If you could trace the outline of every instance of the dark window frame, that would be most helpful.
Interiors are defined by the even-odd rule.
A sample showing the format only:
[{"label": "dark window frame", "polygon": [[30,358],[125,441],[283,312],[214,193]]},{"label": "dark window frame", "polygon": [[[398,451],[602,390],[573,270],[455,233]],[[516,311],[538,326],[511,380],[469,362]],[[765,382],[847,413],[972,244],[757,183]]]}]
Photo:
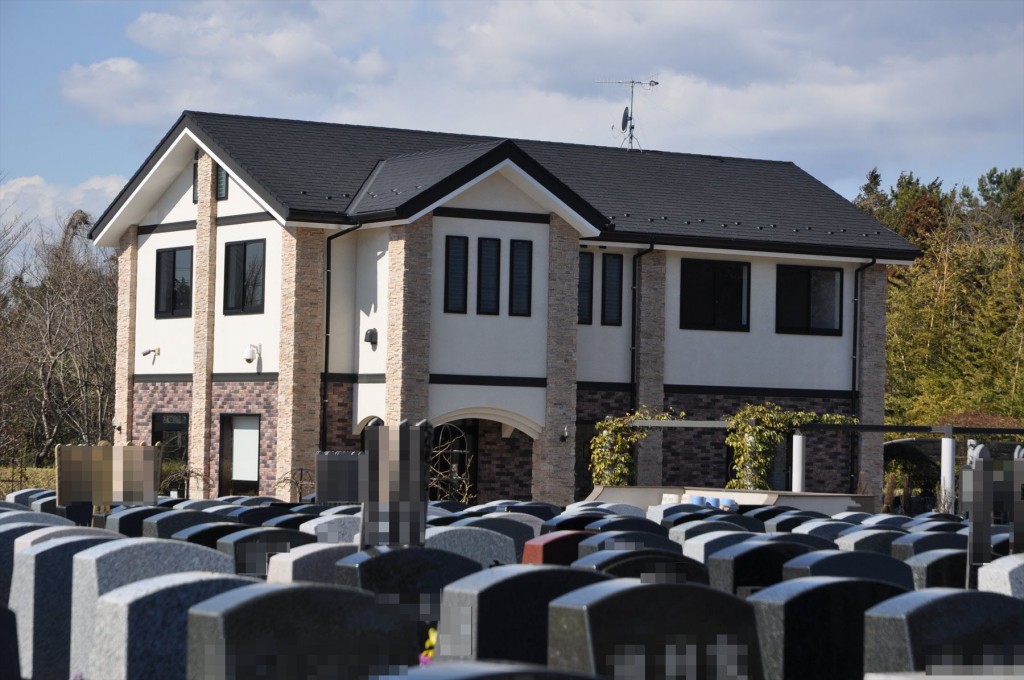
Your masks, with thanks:
[{"label": "dark window frame", "polygon": [[[509,264],[509,283],[508,310],[509,316],[530,317],[532,313],[532,285],[533,269],[532,264],[533,244],[532,240],[512,239],[510,243]],[[518,259],[525,256],[526,276],[526,285],[525,290],[516,286],[516,275]],[[525,310],[521,308],[517,311],[518,303],[525,302]],[[525,251],[519,249],[525,246]]]},{"label": "dark window frame", "polygon": [[[469,237],[457,235],[445,235],[444,296],[443,304],[445,313],[458,314],[466,314],[468,310],[468,281]],[[451,288],[454,260],[451,245],[456,242],[461,242],[464,246],[461,264],[463,279],[463,292],[461,298],[461,305],[452,305]]]},{"label": "dark window frame", "polygon": [[[601,301],[601,326],[622,326],[623,320],[623,313],[624,257],[621,253],[603,253],[601,278],[602,282]],[[611,270],[608,266],[608,262],[618,261],[618,273],[617,290],[618,300],[615,316],[609,314],[609,292],[617,287],[609,284],[609,274]]]},{"label": "dark window frame", "polygon": [[[594,252],[582,251],[579,254],[578,308],[578,325],[593,325],[594,281]],[[588,276],[584,276],[583,261],[588,261]]]},{"label": "dark window frame", "polygon": [[215,200],[220,201],[228,199],[228,177],[225,169],[216,163],[215,168],[216,185],[215,186]]},{"label": "dark window frame", "polygon": [[[266,239],[251,239],[225,243],[224,261],[223,314],[228,315],[262,314],[265,308],[266,290]],[[246,297],[245,290],[248,273],[245,268],[248,261],[247,247],[254,244],[262,244],[262,260],[260,265],[262,294],[258,304],[247,306],[245,302]],[[240,307],[229,307],[229,284],[228,277],[231,271],[228,260],[230,249],[234,247],[242,247],[241,287],[242,291],[242,302]]]},{"label": "dark window frame", "polygon": [[[499,315],[501,292],[500,286],[501,276],[501,239],[492,237],[478,237],[476,297],[477,301],[477,307],[476,311],[478,315]],[[495,269],[490,272],[485,272],[485,262],[484,251],[485,245],[495,245],[497,249],[495,255]],[[485,307],[483,303],[483,291],[485,278],[490,280],[493,286],[495,296],[491,306]]]},{"label": "dark window frame", "polygon": [[[685,330],[710,330],[728,332],[750,332],[750,304],[751,266],[749,262],[728,260],[710,260],[699,258],[681,258],[680,263],[680,291],[679,328]],[[687,263],[711,264],[712,305],[716,311],[721,303],[722,292],[718,290],[719,270],[738,265],[743,269],[745,281],[741,313],[741,322],[735,325],[714,321],[710,324],[685,321],[687,293],[685,283],[686,274],[685,270]]]},{"label": "dark window frame", "polygon": [[198,204],[198,166],[199,152],[196,150],[194,157],[192,169],[193,169],[192,186],[192,200],[193,204]]},{"label": "dark window frame", "polygon": [[[843,321],[844,309],[843,304],[844,270],[839,267],[833,267],[786,265],[776,265],[776,334],[832,336],[838,337],[843,335]],[[812,314],[811,309],[812,293],[811,275],[815,272],[829,272],[838,274],[838,284],[836,292],[837,317],[838,321],[837,328],[815,328],[810,325]],[[806,272],[807,276],[806,290],[807,302],[805,313],[805,325],[797,326],[783,326],[780,322],[783,300],[781,277],[785,272]]]},{"label": "dark window frame", "polygon": [[[181,246],[171,248],[157,249],[156,254],[156,278],[154,294],[154,318],[190,318],[192,314],[192,287],[194,275],[194,254],[192,246]],[[177,269],[177,260],[178,252],[188,251],[190,263],[189,290],[189,300],[187,312],[178,311],[175,302],[174,274]],[[160,282],[162,269],[161,264],[161,257],[162,253],[171,253],[171,279],[169,312],[161,312],[161,287]]]}]

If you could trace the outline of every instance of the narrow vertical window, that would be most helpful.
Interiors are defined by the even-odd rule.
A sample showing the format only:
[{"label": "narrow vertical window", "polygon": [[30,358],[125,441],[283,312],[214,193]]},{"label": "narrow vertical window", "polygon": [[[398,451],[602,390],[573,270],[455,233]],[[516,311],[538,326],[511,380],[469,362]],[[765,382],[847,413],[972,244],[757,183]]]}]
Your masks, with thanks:
[{"label": "narrow vertical window", "polygon": [[228,181],[226,171],[218,165],[216,167],[216,200],[225,200],[228,196]]},{"label": "narrow vertical window", "polygon": [[444,297],[444,312],[449,313],[466,313],[467,309],[468,237],[460,236],[447,236],[445,247],[445,274]]},{"label": "narrow vertical window", "polygon": [[260,313],[264,312],[265,240],[254,240],[227,244],[225,250],[224,314]]},{"label": "narrow vertical window", "polygon": [[199,152],[195,151],[194,160],[192,168],[193,172],[192,187],[192,202],[197,205],[198,202],[198,197],[199,193],[198,188],[198,168]]},{"label": "narrow vertical window", "polygon": [[478,246],[477,301],[477,313],[484,315],[497,315],[499,311],[500,281],[500,263],[501,241],[496,238],[479,238]]},{"label": "narrow vertical window", "polygon": [[602,258],[602,325],[611,325],[618,326],[622,324],[622,308],[623,258],[622,254],[613,254],[605,253]]},{"label": "narrow vertical window", "polygon": [[192,259],[192,247],[157,250],[155,317],[187,317],[191,315]]},{"label": "narrow vertical window", "polygon": [[580,252],[579,257],[578,306],[578,324],[589,325],[593,323],[593,275],[594,257],[592,252]]},{"label": "narrow vertical window", "polygon": [[532,308],[532,242],[524,240],[511,240],[510,259],[509,316],[530,316]]}]

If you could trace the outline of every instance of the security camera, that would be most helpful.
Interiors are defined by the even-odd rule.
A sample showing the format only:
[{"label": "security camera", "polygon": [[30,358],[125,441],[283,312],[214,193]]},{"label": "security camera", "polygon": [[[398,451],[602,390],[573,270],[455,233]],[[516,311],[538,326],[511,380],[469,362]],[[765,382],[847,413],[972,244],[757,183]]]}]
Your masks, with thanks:
[{"label": "security camera", "polygon": [[247,364],[253,363],[257,358],[259,354],[259,348],[255,345],[249,345],[249,347],[244,350],[242,357]]}]

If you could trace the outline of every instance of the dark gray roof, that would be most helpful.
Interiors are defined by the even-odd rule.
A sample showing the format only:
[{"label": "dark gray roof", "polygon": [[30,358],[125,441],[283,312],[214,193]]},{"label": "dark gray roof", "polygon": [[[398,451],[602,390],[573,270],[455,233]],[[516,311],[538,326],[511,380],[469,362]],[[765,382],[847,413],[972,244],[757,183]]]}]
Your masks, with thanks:
[{"label": "dark gray roof", "polygon": [[603,240],[855,256],[908,260],[920,254],[915,247],[790,162],[767,161],[537,141],[193,112],[185,113],[93,228],[97,234],[169,143],[185,127],[207,144],[228,168],[289,220],[353,223],[408,216],[505,159],[510,159],[601,231]]}]

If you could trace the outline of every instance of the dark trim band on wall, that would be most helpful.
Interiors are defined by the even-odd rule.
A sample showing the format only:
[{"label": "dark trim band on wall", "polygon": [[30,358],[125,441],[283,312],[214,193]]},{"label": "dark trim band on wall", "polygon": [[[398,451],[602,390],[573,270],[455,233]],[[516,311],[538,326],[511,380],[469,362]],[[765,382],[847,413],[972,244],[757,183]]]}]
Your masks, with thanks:
[{"label": "dark trim band on wall", "polygon": [[354,384],[358,383],[367,384],[382,384],[386,383],[386,374],[366,374],[344,373],[328,373],[324,375],[325,382],[332,383]]},{"label": "dark trim band on wall", "polygon": [[809,397],[843,399],[852,399],[857,396],[857,392],[848,390],[827,390],[780,388],[745,386],[682,385],[666,384],[663,391],[667,394],[694,394],[750,396]]},{"label": "dark trim band on wall", "polygon": [[576,383],[577,389],[578,390],[613,392],[620,392],[629,393],[632,389],[631,383],[627,382],[602,382],[580,381]]},{"label": "dark trim band on wall", "polygon": [[133,375],[133,382],[138,383],[160,383],[164,382],[177,383],[189,383],[193,382],[193,375],[190,373],[183,373],[179,374],[137,374]]},{"label": "dark trim band on wall", "polygon": [[275,372],[271,373],[212,373],[212,380],[216,382],[269,382],[278,380],[279,374]]},{"label": "dark trim band on wall", "polygon": [[549,224],[550,218],[549,214],[477,209],[446,207],[437,207],[433,212],[434,216],[441,217],[481,220],[488,221],[500,221],[539,224]]},{"label": "dark trim band on wall", "polygon": [[216,221],[217,226],[226,226],[249,223],[250,222],[258,222],[272,220],[273,218],[269,212],[263,211],[260,212],[218,217]]},{"label": "dark trim band on wall", "polygon": [[140,225],[137,230],[138,235],[148,235],[156,233],[167,233],[180,231],[193,230],[196,228],[196,220],[184,221],[147,225]]},{"label": "dark trim band on wall", "polygon": [[527,377],[493,376],[446,374],[429,374],[429,384],[449,385],[491,386],[506,387],[520,387],[543,388],[547,387],[547,380],[544,376],[539,378]]}]

